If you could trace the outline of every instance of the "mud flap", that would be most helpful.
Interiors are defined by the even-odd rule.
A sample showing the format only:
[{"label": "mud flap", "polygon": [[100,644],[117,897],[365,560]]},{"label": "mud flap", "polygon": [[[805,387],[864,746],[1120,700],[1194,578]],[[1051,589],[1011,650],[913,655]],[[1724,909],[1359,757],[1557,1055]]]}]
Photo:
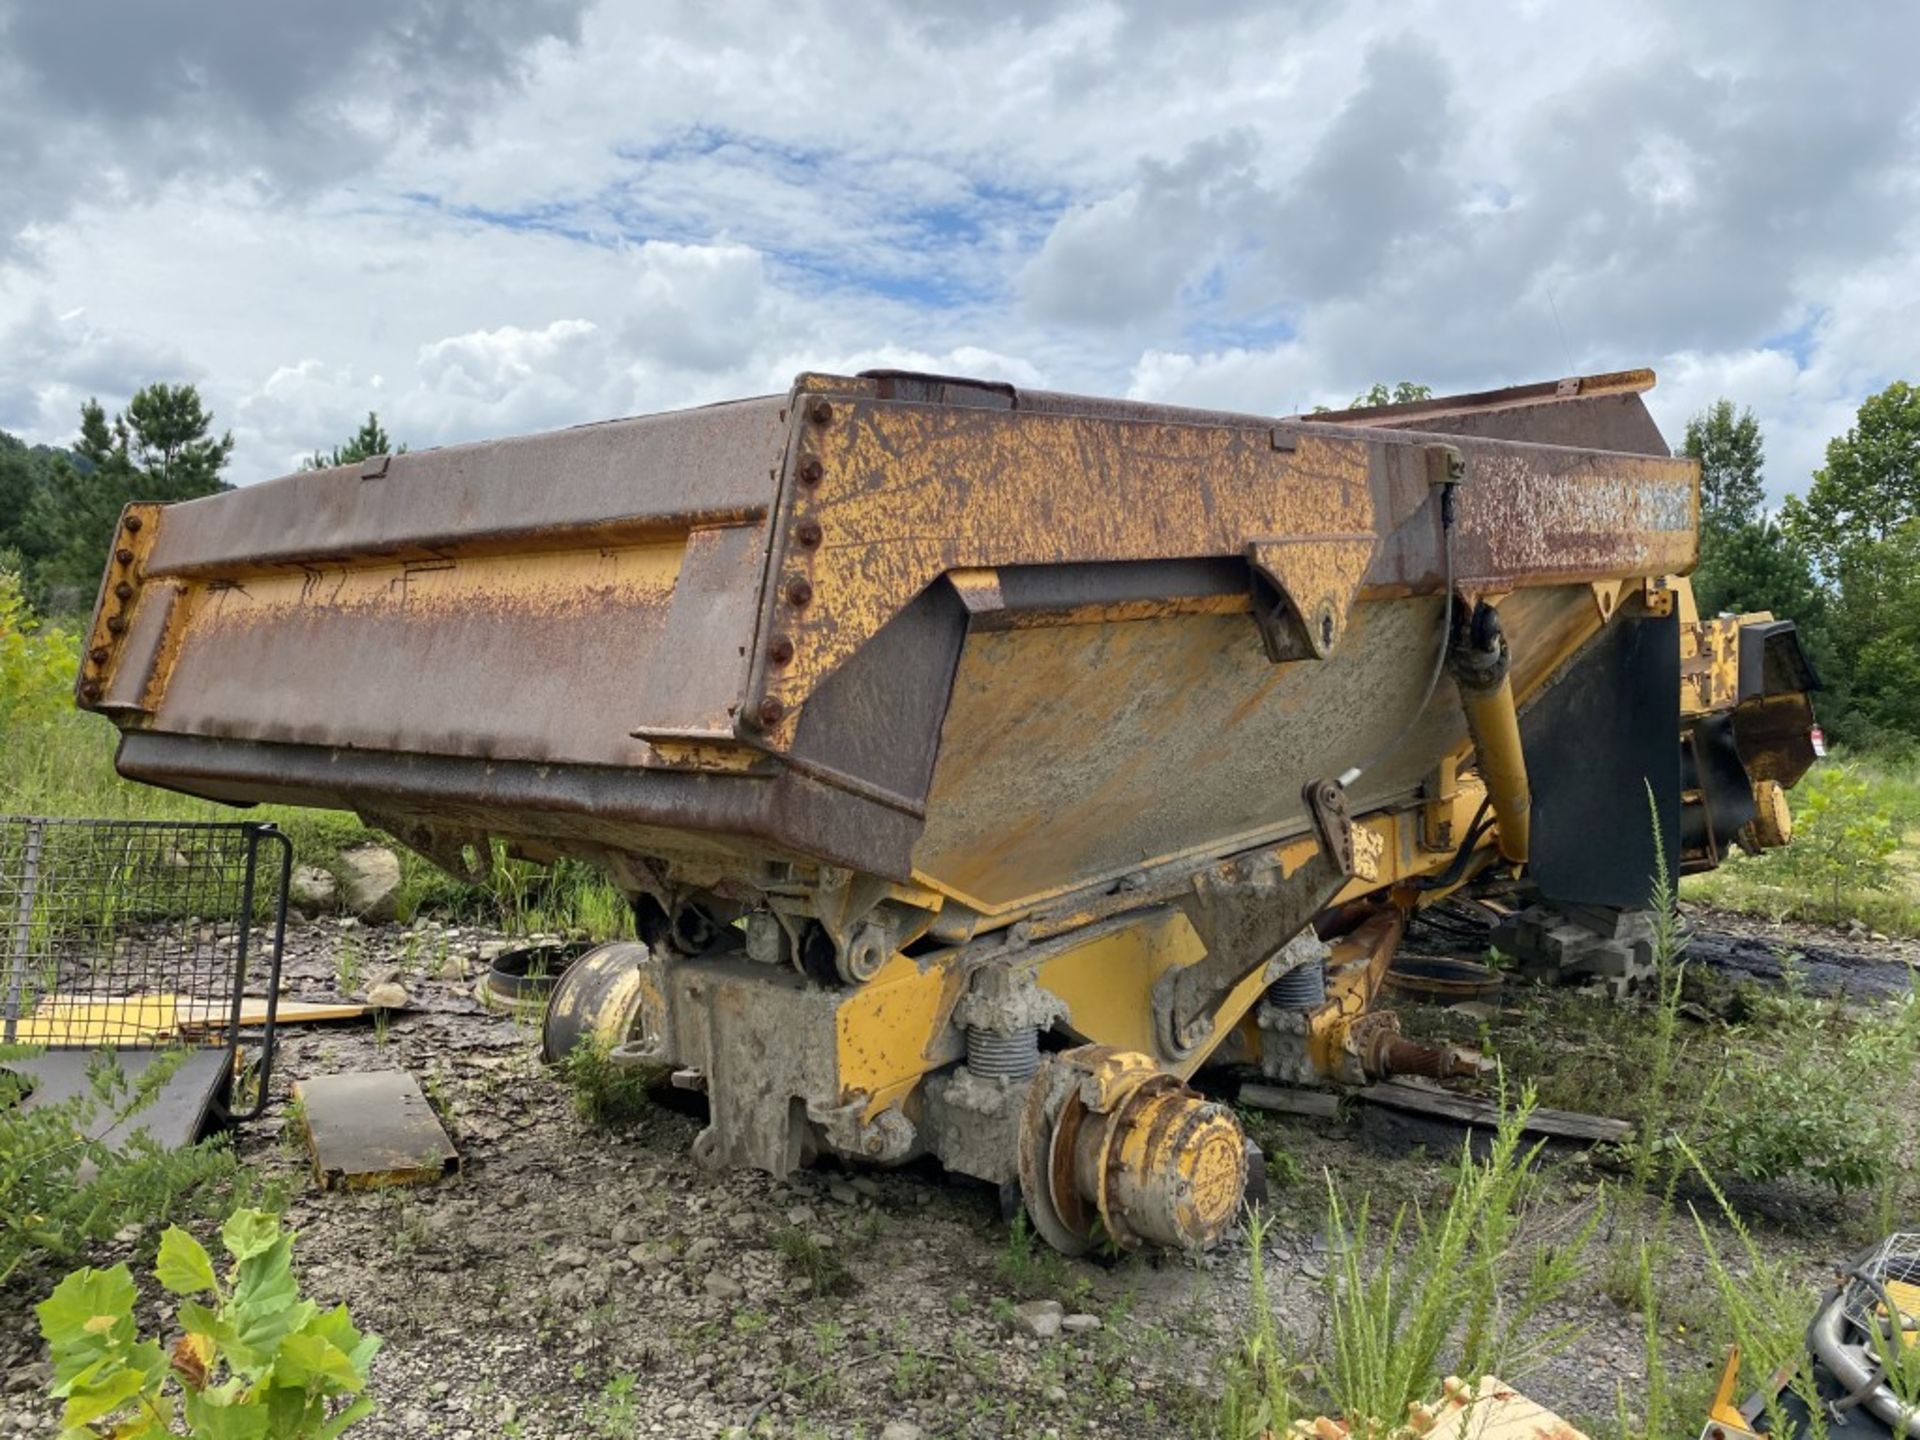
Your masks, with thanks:
[{"label": "mud flap", "polygon": [[1648,798],[1650,788],[1669,874],[1678,875],[1680,848],[1680,693],[1678,620],[1674,617],[1624,615],[1519,717],[1532,795],[1531,871],[1541,891],[1554,902],[1638,908],[1648,905],[1655,866],[1654,829]]}]

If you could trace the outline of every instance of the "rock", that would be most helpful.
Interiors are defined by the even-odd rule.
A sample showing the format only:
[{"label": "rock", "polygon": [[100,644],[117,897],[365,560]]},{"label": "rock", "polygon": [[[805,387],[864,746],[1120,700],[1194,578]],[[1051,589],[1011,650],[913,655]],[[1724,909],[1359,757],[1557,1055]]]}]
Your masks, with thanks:
[{"label": "rock", "polygon": [[924,1432],[920,1426],[910,1421],[902,1420],[895,1420],[887,1423],[881,1431],[880,1440],[924,1440]]},{"label": "rock", "polygon": [[318,866],[302,865],[292,871],[288,884],[288,898],[291,905],[303,914],[312,915],[333,909],[338,899],[338,882],[330,872]]},{"label": "rock", "polygon": [[339,861],[342,871],[344,901],[355,916],[371,921],[384,922],[395,918],[401,875],[400,861],[393,851],[379,845],[361,845],[342,852]]},{"label": "rock", "polygon": [[1018,1328],[1039,1339],[1051,1339],[1060,1333],[1064,1316],[1063,1306],[1058,1301],[1046,1300],[1034,1300],[1020,1303],[1015,1309],[1015,1323]]},{"label": "rock", "polygon": [[8,1376],[5,1389],[9,1393],[42,1393],[53,1384],[54,1369],[50,1361],[38,1361],[19,1366]]},{"label": "rock", "polygon": [[403,986],[393,981],[384,981],[369,987],[366,993],[366,1004],[381,1009],[404,1009],[410,1002],[410,996]]},{"label": "rock", "polygon": [[517,1404],[511,1399],[502,1400],[497,1412],[498,1425],[503,1429],[514,1424],[518,1418]]},{"label": "rock", "polygon": [[716,1271],[707,1273],[702,1282],[702,1287],[709,1296],[724,1302],[739,1300],[745,1293],[744,1286],[738,1281],[722,1273]]},{"label": "rock", "polygon": [[828,1189],[829,1197],[837,1203],[850,1206],[858,1203],[860,1193],[843,1180],[835,1179],[829,1182]]},{"label": "rock", "polygon": [[1102,1320],[1095,1315],[1084,1313],[1076,1313],[1063,1316],[1060,1329],[1069,1334],[1082,1334],[1100,1330],[1102,1326]]},{"label": "rock", "polygon": [[860,1195],[870,1198],[878,1198],[881,1193],[879,1183],[870,1177],[862,1175],[852,1178],[850,1182],[852,1188]]},{"label": "rock", "polygon": [[788,1224],[798,1227],[802,1227],[812,1224],[815,1219],[815,1213],[810,1206],[802,1204],[789,1208],[785,1213],[785,1218]]},{"label": "rock", "polygon": [[1054,1385],[1047,1387],[1042,1396],[1048,1404],[1056,1406],[1064,1406],[1067,1401],[1067,1393],[1063,1386]]},{"label": "rock", "polygon": [[718,1249],[720,1244],[717,1238],[710,1236],[701,1236],[690,1242],[685,1251],[686,1259],[690,1262],[698,1262]]},{"label": "rock", "polygon": [[469,977],[470,969],[468,961],[463,957],[450,954],[438,967],[435,973],[436,977],[443,981],[463,981]]},{"label": "rock", "polygon": [[631,1248],[639,1244],[646,1232],[645,1227],[630,1219],[622,1219],[615,1222],[610,1233],[610,1238],[615,1245]]}]

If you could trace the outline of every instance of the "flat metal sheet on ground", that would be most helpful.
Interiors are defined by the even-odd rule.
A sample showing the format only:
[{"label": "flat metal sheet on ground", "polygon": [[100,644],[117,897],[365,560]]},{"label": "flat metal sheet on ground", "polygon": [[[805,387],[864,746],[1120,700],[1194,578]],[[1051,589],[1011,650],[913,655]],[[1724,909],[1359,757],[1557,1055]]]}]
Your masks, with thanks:
[{"label": "flat metal sheet on ground", "polygon": [[[121,1151],[134,1135],[142,1133],[164,1150],[184,1148],[206,1133],[215,1118],[227,1075],[228,1053],[224,1048],[207,1048],[190,1051],[146,1105],[100,1137],[110,1150]],[[6,1064],[6,1068],[29,1077],[33,1087],[23,1105],[29,1111],[92,1092],[89,1072],[100,1056],[97,1050],[56,1050]],[[113,1056],[130,1085],[136,1085],[147,1070],[168,1052],[148,1050],[120,1050]]]},{"label": "flat metal sheet on ground", "polygon": [[352,1189],[433,1182],[460,1169],[460,1157],[413,1077],[402,1070],[314,1077],[297,1082],[293,1092],[300,1103],[316,1177],[323,1188]]}]

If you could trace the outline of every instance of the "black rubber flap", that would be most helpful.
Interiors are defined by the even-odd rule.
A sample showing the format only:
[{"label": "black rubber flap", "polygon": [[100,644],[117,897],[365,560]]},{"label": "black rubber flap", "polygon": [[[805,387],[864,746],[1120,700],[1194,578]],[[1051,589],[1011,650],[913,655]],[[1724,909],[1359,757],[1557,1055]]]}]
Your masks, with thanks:
[{"label": "black rubber flap", "polygon": [[1648,905],[1655,868],[1654,828],[1648,793],[1650,787],[1670,875],[1678,873],[1680,766],[1679,632],[1677,618],[1621,616],[1520,718],[1532,798],[1531,869],[1535,882],[1550,901],[1632,908]]}]

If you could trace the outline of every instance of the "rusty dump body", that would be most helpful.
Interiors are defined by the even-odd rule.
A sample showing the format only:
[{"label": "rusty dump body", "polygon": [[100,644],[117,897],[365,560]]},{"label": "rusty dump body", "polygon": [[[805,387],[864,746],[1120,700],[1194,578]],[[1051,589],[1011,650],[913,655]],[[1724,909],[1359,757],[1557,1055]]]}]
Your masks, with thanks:
[{"label": "rusty dump body", "polygon": [[[460,875],[486,867],[497,842],[528,858],[593,860],[635,898],[643,947],[631,947],[618,1040],[698,1078],[715,1108],[707,1153],[780,1171],[822,1147],[889,1160],[932,1150],[957,1169],[1010,1181],[1018,1148],[993,1127],[1057,1128],[1078,1106],[1110,1128],[1206,1061],[1314,1051],[1323,1074],[1358,1052],[1354,1036],[1261,1025],[1266,987],[1306,963],[1378,976],[1395,915],[1487,875],[1548,880],[1569,901],[1629,906],[1646,873],[1645,786],[1661,802],[1673,854],[1708,865],[1804,767],[1805,690],[1779,644],[1693,616],[1684,580],[1698,553],[1696,468],[1671,456],[1639,397],[1652,375],[1632,372],[1368,411],[1274,419],[1043,393],[939,376],[803,374],[786,395],[364,462],[123,517],[80,680],[80,701],[116,720],[123,775],[233,803],[274,801],[354,810]],[[1596,824],[1637,827],[1619,874],[1591,862]],[[1069,1065],[1106,1066],[1072,1098],[1041,1102],[1042,1080]]]}]

